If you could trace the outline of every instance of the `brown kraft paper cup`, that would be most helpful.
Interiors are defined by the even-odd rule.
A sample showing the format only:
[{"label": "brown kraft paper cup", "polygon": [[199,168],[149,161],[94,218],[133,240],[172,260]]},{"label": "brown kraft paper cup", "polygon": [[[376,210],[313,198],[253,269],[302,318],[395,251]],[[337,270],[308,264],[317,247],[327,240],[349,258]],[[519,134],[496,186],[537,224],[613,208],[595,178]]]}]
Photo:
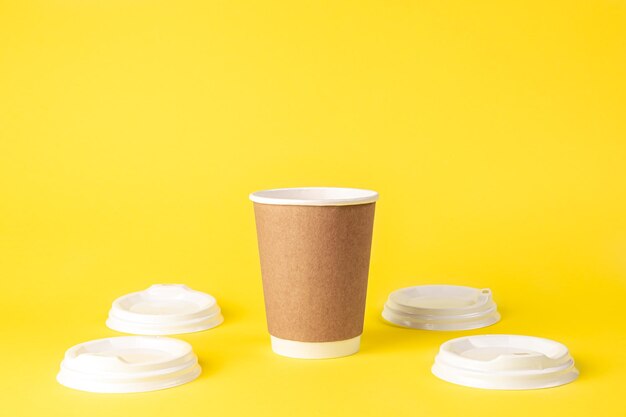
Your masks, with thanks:
[{"label": "brown kraft paper cup", "polygon": [[378,194],[368,190],[329,188],[300,188],[262,191],[251,195],[254,205],[267,321],[274,351],[285,356],[304,358],[322,358],[344,356],[358,351],[363,325],[375,205]]}]

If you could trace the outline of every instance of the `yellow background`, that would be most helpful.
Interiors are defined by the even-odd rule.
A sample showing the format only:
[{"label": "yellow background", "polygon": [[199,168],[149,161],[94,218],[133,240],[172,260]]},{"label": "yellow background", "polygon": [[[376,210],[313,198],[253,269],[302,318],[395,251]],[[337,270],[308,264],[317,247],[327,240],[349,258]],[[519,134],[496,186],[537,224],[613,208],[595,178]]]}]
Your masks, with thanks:
[{"label": "yellow background", "polygon": [[[0,143],[1,415],[6,416],[348,416],[624,416],[626,357],[626,2],[619,0],[579,1],[318,1],[0,0]],[[253,214],[247,194],[257,189],[305,185],[361,186],[379,191],[363,345],[360,354],[340,360],[297,361],[272,354],[265,326]],[[70,390],[54,382],[65,349],[85,340],[118,335],[103,325],[111,302],[118,296],[161,282],[181,282],[215,295],[225,311],[226,323],[213,330],[181,337],[193,344],[205,370],[198,381],[166,391],[125,395],[97,395]],[[437,379],[428,371],[441,342],[457,336],[486,333],[516,333],[549,337],[568,345],[582,374],[575,383],[554,389],[522,392],[485,391],[456,386]],[[468,332],[428,332],[389,327],[378,318],[388,293],[398,287],[431,283],[462,284],[492,288],[504,319],[494,327]]]}]

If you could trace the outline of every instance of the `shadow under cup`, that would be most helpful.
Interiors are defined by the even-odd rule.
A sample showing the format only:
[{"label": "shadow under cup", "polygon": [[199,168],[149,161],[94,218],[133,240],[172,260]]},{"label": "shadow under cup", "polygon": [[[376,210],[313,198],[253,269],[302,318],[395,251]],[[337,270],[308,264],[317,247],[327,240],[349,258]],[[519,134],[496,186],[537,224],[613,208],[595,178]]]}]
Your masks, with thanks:
[{"label": "shadow under cup", "polygon": [[378,195],[375,191],[345,188],[291,188],[255,192],[250,195],[254,205],[268,328],[274,352],[281,355],[298,358],[317,359],[346,356],[358,352],[362,335],[375,205]]}]

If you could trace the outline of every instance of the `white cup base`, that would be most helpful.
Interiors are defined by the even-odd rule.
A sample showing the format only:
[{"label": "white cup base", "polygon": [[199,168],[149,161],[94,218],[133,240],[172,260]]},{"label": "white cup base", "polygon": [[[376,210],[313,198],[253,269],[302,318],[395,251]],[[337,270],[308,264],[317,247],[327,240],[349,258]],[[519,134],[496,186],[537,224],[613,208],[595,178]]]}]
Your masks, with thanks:
[{"label": "white cup base", "polygon": [[276,354],[287,357],[302,359],[325,359],[342,357],[351,355],[358,352],[360,347],[360,343],[361,335],[345,340],[329,342],[303,342],[283,339],[271,336],[271,341],[272,349]]}]

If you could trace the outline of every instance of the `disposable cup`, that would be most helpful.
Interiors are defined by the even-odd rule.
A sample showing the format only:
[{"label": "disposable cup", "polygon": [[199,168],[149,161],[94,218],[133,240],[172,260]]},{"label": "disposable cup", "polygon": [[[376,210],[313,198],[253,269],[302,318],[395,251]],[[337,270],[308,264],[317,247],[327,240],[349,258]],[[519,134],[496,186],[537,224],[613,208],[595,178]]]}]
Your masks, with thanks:
[{"label": "disposable cup", "polygon": [[375,205],[379,193],[361,189],[324,187],[320,188],[293,188],[268,190],[251,193],[250,198],[254,204],[267,322],[274,352],[287,357],[318,359],[345,356],[356,353],[359,349],[363,325]]}]

